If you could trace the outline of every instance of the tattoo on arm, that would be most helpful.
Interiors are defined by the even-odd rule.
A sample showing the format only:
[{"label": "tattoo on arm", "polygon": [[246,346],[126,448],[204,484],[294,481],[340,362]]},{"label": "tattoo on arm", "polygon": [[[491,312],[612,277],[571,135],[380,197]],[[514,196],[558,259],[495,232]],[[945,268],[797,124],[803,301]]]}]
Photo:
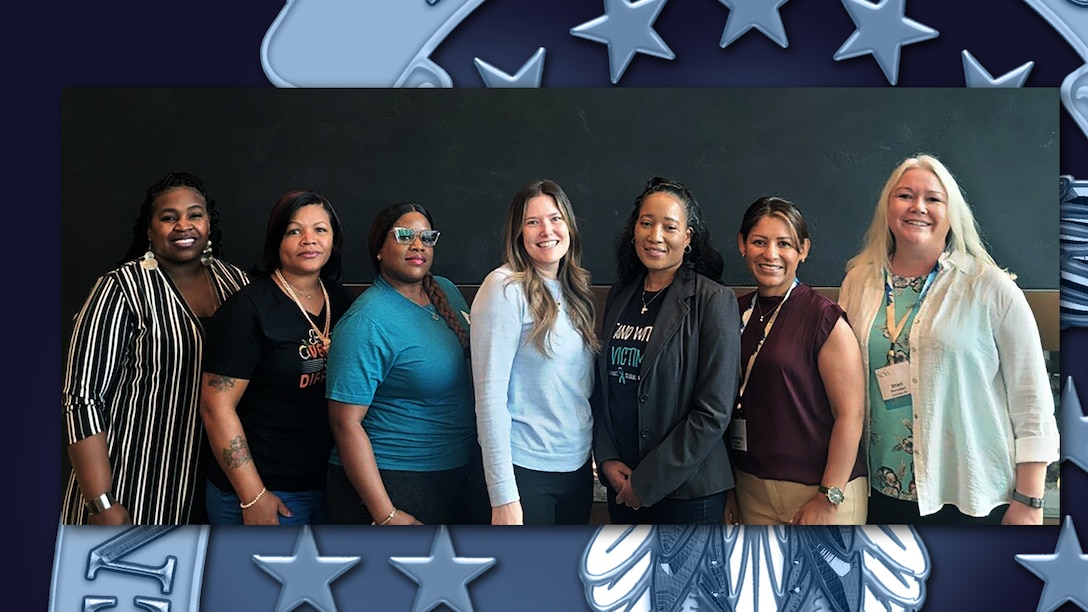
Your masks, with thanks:
[{"label": "tattoo on arm", "polygon": [[208,376],[208,386],[218,392],[223,392],[233,388],[235,384],[235,379],[230,377],[214,374]]},{"label": "tattoo on arm", "polygon": [[251,458],[247,442],[243,437],[238,436],[228,442],[228,447],[220,449],[227,468],[236,469],[246,463],[251,461]]}]

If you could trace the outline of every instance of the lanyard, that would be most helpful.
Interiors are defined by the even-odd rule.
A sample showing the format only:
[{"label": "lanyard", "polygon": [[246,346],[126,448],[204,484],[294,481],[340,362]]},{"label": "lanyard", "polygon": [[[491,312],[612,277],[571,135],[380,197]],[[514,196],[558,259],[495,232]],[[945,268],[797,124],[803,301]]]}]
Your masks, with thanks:
[{"label": "lanyard", "polygon": [[896,321],[895,316],[894,293],[891,282],[889,272],[885,269],[886,311],[886,328],[892,347],[889,351],[894,351],[894,346],[905,326],[908,319],[921,305],[939,269],[939,262],[928,275],[917,300],[907,311],[900,320]]},{"label": "lanyard", "polygon": [[[772,328],[783,305],[790,296],[793,290],[800,282],[796,277],[780,303],[776,306],[770,318],[767,322],[760,338],[752,354],[749,358],[743,378],[738,393],[738,406],[739,400],[742,397],[756,358]],[[742,334],[752,314],[756,302],[759,298],[758,291],[742,316],[741,333]]]}]

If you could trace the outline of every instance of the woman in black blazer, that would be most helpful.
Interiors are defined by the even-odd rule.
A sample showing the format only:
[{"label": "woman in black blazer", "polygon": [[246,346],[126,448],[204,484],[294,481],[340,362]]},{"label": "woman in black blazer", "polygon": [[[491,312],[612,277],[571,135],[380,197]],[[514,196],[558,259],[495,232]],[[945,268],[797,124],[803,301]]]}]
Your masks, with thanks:
[{"label": "woman in black blazer", "polygon": [[723,271],[722,257],[710,244],[699,206],[689,190],[679,183],[654,176],[639,195],[616,245],[619,279],[607,296],[601,334],[603,348],[597,360],[594,398],[595,458],[602,483],[607,489],[610,521],[615,524],[721,524],[727,490],[734,486],[733,474],[723,436],[728,426],[739,378],[739,314],[735,293],[717,282]]}]

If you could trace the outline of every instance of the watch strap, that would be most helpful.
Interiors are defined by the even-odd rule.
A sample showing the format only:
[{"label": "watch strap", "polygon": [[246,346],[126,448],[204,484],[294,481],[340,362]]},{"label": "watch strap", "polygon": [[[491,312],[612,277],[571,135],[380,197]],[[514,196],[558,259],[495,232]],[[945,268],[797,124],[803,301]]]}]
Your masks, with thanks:
[{"label": "watch strap", "polygon": [[1013,500],[1029,506],[1033,508],[1042,508],[1044,504],[1043,498],[1032,497],[1025,495],[1014,489],[1012,496]]}]

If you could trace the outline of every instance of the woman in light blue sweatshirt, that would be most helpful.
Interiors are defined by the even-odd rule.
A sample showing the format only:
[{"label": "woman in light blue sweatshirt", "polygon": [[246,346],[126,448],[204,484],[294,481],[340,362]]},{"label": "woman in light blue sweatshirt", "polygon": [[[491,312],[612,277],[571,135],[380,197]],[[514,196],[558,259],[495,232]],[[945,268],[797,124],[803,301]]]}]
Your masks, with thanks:
[{"label": "woman in light blue sweatshirt", "polygon": [[582,243],[569,199],[559,185],[547,178],[522,185],[510,204],[504,227],[504,264],[487,275],[472,303],[471,348],[478,431],[494,524],[587,524],[592,506],[592,414],[589,400],[593,387],[593,358],[599,346],[594,330],[595,308],[587,271],[581,267]]}]

